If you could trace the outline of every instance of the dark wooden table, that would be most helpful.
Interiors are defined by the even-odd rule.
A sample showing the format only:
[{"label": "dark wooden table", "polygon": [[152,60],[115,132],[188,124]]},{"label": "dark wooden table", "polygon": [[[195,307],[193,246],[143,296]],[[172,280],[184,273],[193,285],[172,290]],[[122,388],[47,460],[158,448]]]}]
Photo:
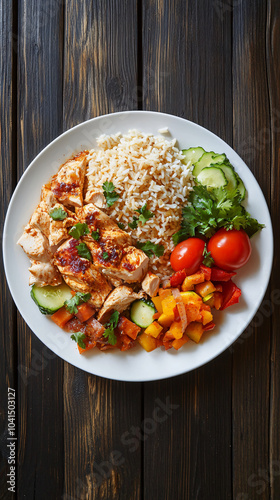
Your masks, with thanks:
[{"label": "dark wooden table", "polygon": [[123,383],[95,377],[73,367],[52,354],[28,328],[16,310],[2,274],[0,386],[1,404],[0,423],[1,443],[0,496],[4,499],[16,496],[8,491],[7,402],[9,387],[16,390],[17,430],[17,494],[19,499],[54,500],[102,499],[139,500],[278,500],[280,496],[280,424],[279,247],[280,184],[279,173],[280,104],[280,4],[277,0],[20,0],[0,0],[1,158],[2,171],[1,196],[1,215],[2,225],[11,194],[24,170],[41,149],[62,132],[87,119],[106,113],[132,109],[157,110],[187,118],[206,127],[227,141],[247,163],[261,186],[271,211],[275,233],[275,260],[269,289],[257,315],[239,340],[221,356],[200,369],[172,379],[147,383]]}]

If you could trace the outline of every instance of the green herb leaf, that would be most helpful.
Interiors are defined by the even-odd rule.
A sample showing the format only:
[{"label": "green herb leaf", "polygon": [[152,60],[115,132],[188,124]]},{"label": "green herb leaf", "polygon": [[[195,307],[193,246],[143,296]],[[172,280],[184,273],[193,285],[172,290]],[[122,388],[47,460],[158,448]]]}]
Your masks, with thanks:
[{"label": "green herb leaf", "polygon": [[107,260],[109,257],[109,256],[108,252],[104,251],[106,252],[103,252],[102,256],[103,260]]},{"label": "green herb leaf", "polygon": [[164,253],[164,246],[159,244],[155,244],[150,241],[145,241],[147,242],[137,242],[136,246],[144,252],[145,252],[148,257],[150,258],[154,255],[153,254],[158,257],[162,256]]},{"label": "green herb leaf", "polygon": [[97,231],[92,231],[91,235],[94,240],[98,241],[100,236],[99,231],[99,229],[95,230]]},{"label": "green herb leaf", "polygon": [[114,311],[111,315],[110,320],[105,324],[106,328],[103,334],[104,338],[108,338],[108,342],[112,345],[115,345],[117,341],[116,335],[115,335],[114,331],[117,326],[119,319],[119,315],[121,314],[117,311]]},{"label": "green herb leaf", "polygon": [[132,229],[136,229],[138,224],[138,218],[134,216],[133,217],[133,222],[129,223],[128,222],[128,226]]},{"label": "green herb leaf", "polygon": [[125,229],[125,225],[122,223],[118,222],[117,224],[120,229],[123,230]]},{"label": "green herb leaf", "polygon": [[69,233],[73,238],[78,239],[82,236],[90,233],[89,228],[87,224],[85,223],[76,223],[69,231]]},{"label": "green herb leaf", "polygon": [[203,263],[204,265],[211,268],[214,263],[214,259],[212,258],[210,250],[208,253],[206,246],[206,244],[204,249],[203,256],[204,256]]},{"label": "green herb leaf", "polygon": [[86,348],[86,344],[84,342],[85,338],[86,340],[86,335],[82,332],[76,332],[71,335],[71,339],[75,341],[79,346],[80,348],[84,349]]},{"label": "green herb leaf", "polygon": [[92,257],[91,253],[89,249],[85,243],[81,243],[75,248],[77,248],[78,254],[79,256],[88,260],[92,261]]},{"label": "green herb leaf", "polygon": [[49,214],[52,219],[56,221],[58,220],[60,221],[64,220],[68,216],[67,212],[60,207],[59,208],[55,208],[50,211]]},{"label": "green herb leaf", "polygon": [[116,193],[114,184],[111,182],[105,181],[105,182],[102,186],[108,207],[111,207],[120,196],[118,193]]},{"label": "green herb leaf", "polygon": [[87,302],[91,297],[91,294],[89,293],[84,293],[78,292],[70,299],[65,301],[64,304],[66,309],[72,314],[77,314],[78,311],[77,306],[78,305],[83,302]]},{"label": "green herb leaf", "polygon": [[150,218],[154,217],[154,214],[147,209],[147,203],[145,203],[142,208],[141,208],[135,211],[138,212],[140,214],[139,218],[139,222],[141,222],[143,226]]}]

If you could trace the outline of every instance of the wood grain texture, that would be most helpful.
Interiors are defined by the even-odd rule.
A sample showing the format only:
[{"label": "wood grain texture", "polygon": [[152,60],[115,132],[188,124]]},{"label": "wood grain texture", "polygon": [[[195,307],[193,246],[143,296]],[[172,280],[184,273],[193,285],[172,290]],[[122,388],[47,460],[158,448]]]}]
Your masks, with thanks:
[{"label": "wood grain texture", "polygon": [[266,38],[267,50],[266,55],[267,61],[270,108],[271,148],[271,209],[272,221],[274,229],[275,250],[274,266],[272,271],[271,290],[272,329],[270,395],[270,467],[271,498],[278,498],[280,489],[280,445],[279,432],[280,410],[280,367],[279,363],[280,355],[280,344],[279,333],[280,327],[279,314],[280,294],[279,285],[280,267],[279,250],[280,246],[279,227],[280,202],[279,198],[280,186],[280,173],[279,169],[280,159],[280,152],[279,148],[280,136],[280,86],[279,82],[280,38],[280,7],[279,2],[273,0],[268,1]]},{"label": "wood grain texture", "polygon": [[[14,185],[13,167],[15,159],[13,151],[15,129],[13,125],[13,85],[12,81],[14,60],[13,43],[13,14],[12,3],[0,0],[0,100],[2,104],[0,110],[0,166],[2,177],[0,188],[1,235],[2,235],[5,215]],[[0,295],[0,311],[1,323],[0,350],[1,354],[0,373],[0,392],[1,396],[0,417],[0,450],[3,458],[0,462],[0,493],[1,499],[8,498],[12,495],[7,490],[7,474],[9,470],[7,459],[9,455],[7,446],[8,428],[8,387],[17,390],[16,365],[16,323],[15,308],[4,277],[2,257],[1,252],[1,273],[3,277]]]},{"label": "wood grain texture", "polygon": [[[269,473],[269,420],[270,402],[269,398],[270,378],[270,350],[271,346],[270,319],[261,307],[246,333],[237,342],[234,347],[233,364],[233,498],[251,498],[270,499],[269,482],[266,477]],[[260,184],[266,198],[270,203],[270,130],[269,99],[267,83],[266,52],[266,2],[258,0],[252,4],[248,2],[241,2],[233,11],[233,111],[234,127],[233,144],[234,148],[246,162]]]},{"label": "wood grain texture", "polygon": [[[144,441],[144,500],[161,499],[218,499],[223,500],[232,498],[231,470],[231,352],[226,352],[213,362],[191,373],[174,379],[145,385],[145,418],[150,418],[158,399],[165,402],[168,397],[172,403],[180,406]],[[231,31],[231,14],[220,21],[212,3],[157,1],[151,0],[143,3],[143,68],[144,108],[167,112],[193,120],[210,129],[231,143],[232,137]],[[217,77],[214,69],[218,64],[222,68]],[[217,26],[215,37],[211,36],[213,25]],[[154,474],[159,466],[162,473]],[[168,352],[163,354],[163,359],[168,356]]]},{"label": "wood grain texture", "polygon": [[[64,425],[65,485],[64,498],[102,499],[139,500],[141,496],[140,472],[141,464],[141,442],[131,450],[130,439],[131,428],[140,426],[141,420],[141,384],[127,384],[94,377],[66,364],[64,374]],[[79,2],[68,0],[66,4],[64,67],[64,101],[63,124],[65,129],[92,117],[110,112],[135,108],[133,97],[137,84],[137,3],[128,1],[91,1]],[[92,139],[103,133],[110,133],[110,119],[108,119],[105,130],[94,129]]]},{"label": "wood grain texture", "polygon": [[[63,481],[62,466],[63,462],[62,403],[62,361],[51,353],[30,331],[18,314],[18,366],[19,448],[19,462],[18,485],[19,497],[39,499],[59,498],[63,492]],[[62,118],[62,20],[63,10],[61,2],[27,1],[21,0],[19,4],[19,29],[17,37],[18,69],[18,172],[19,176],[41,149],[61,132]],[[30,207],[30,211],[36,207]]]}]

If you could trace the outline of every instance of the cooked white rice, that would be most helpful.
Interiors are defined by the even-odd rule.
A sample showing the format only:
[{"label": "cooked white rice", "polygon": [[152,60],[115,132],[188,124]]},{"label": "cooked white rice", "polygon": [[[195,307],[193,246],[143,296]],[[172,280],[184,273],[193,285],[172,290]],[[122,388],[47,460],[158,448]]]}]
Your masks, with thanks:
[{"label": "cooked white rice", "polygon": [[[149,240],[154,243],[164,245],[165,251],[164,256],[160,258],[155,257],[151,259],[151,270],[158,273],[163,277],[170,275],[172,271],[169,262],[169,256],[174,246],[171,236],[180,229],[181,209],[186,203],[192,184],[191,167],[181,162],[184,157],[176,145],[176,139],[170,140],[150,134],[146,134],[133,130],[124,135],[119,133],[115,135],[102,135],[97,140],[99,149],[90,151],[87,173],[88,189],[101,189],[104,181],[112,181],[120,197],[107,211],[108,215],[125,225],[125,230],[131,234],[133,242]],[[140,223],[135,231],[129,228],[128,223],[132,222],[134,216],[140,216],[135,210],[140,209],[145,203],[154,216],[143,225]]]}]

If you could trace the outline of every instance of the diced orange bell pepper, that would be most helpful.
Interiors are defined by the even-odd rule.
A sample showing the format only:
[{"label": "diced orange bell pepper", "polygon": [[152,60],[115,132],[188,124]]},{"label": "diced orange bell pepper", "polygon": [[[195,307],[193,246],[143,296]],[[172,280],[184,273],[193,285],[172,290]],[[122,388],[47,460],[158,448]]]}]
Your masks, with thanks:
[{"label": "diced orange bell pepper", "polygon": [[200,321],[202,316],[201,315],[201,306],[198,304],[192,304],[190,303],[185,306],[188,324],[194,321]]},{"label": "diced orange bell pepper", "polygon": [[173,310],[176,305],[176,302],[173,296],[172,295],[167,297],[162,300],[162,306],[163,314],[169,315]]},{"label": "diced orange bell pepper", "polygon": [[64,328],[64,327],[68,321],[74,317],[74,314],[71,313],[67,311],[67,310],[64,306],[61,308],[52,315],[51,314],[51,318],[60,328]]},{"label": "diced orange bell pepper", "polygon": [[185,334],[179,339],[175,339],[172,343],[172,347],[176,349],[176,350],[180,349],[183,345],[189,341],[189,337]]},{"label": "diced orange bell pepper", "polygon": [[185,333],[190,339],[197,343],[199,343],[200,340],[203,333],[203,327],[202,323],[194,322],[193,322],[188,325],[188,326]]},{"label": "diced orange bell pepper", "polygon": [[206,282],[195,285],[195,292],[199,294],[202,297],[204,297],[215,291],[216,289],[214,285],[211,281],[204,281]]},{"label": "diced orange bell pepper", "polygon": [[163,329],[163,328],[159,323],[155,322],[154,322],[148,326],[145,330],[144,333],[151,336],[155,338],[157,338]]},{"label": "diced orange bell pepper", "polygon": [[158,292],[158,293],[161,298],[161,299],[165,299],[164,298],[169,296],[173,294],[172,293],[170,289],[166,289],[160,288]]},{"label": "diced orange bell pepper", "polygon": [[174,313],[172,310],[169,315],[163,314],[158,318],[158,323],[164,327],[165,328],[169,327],[174,320]]},{"label": "diced orange bell pepper", "polygon": [[152,302],[153,302],[155,306],[157,311],[158,311],[161,315],[163,311],[162,310],[162,302],[163,298],[160,296],[154,296],[156,297],[152,297]]},{"label": "diced orange bell pepper", "polygon": [[213,316],[211,312],[204,310],[201,311],[202,319],[202,324],[205,325],[213,320]]},{"label": "diced orange bell pepper", "polygon": [[184,291],[186,292],[181,292],[180,294],[185,305],[191,303],[193,304],[194,303],[202,304],[202,299],[198,294],[193,291]]},{"label": "diced orange bell pepper", "polygon": [[150,352],[157,348],[157,340],[149,335],[143,333],[137,337],[137,340],[144,349],[148,352]]},{"label": "diced orange bell pepper", "polygon": [[182,321],[174,321],[171,325],[169,331],[171,335],[172,335],[174,339],[179,339],[183,336],[182,325]]},{"label": "diced orange bell pepper", "polygon": [[192,289],[193,285],[204,282],[205,280],[204,274],[201,272],[199,272],[192,275],[186,277],[182,285],[182,291],[187,291]]}]

